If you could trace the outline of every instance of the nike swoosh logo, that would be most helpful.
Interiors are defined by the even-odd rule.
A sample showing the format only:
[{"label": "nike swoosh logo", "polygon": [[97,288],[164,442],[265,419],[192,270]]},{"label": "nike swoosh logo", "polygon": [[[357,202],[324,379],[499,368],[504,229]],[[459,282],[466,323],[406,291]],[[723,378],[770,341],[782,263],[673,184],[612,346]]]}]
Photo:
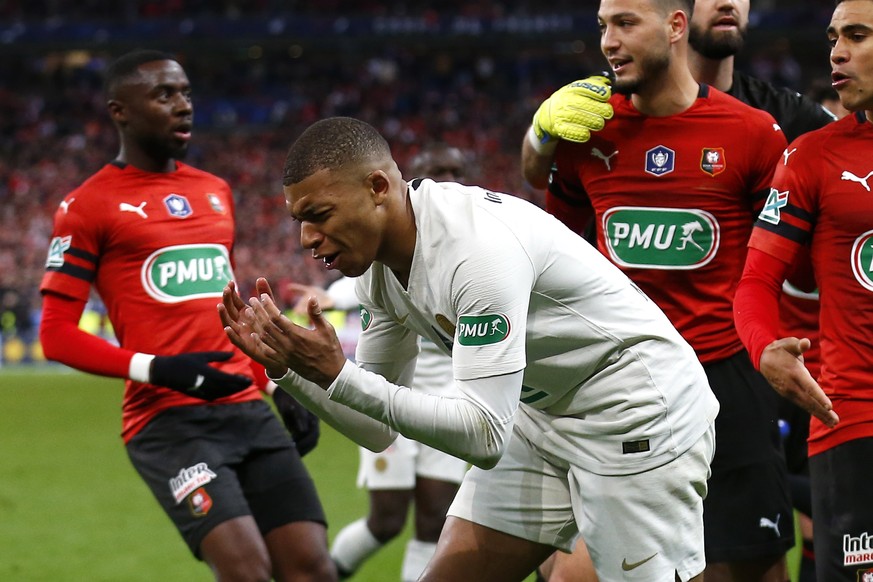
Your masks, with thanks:
[{"label": "nike swoosh logo", "polygon": [[657,551],[656,553],[640,561],[633,563],[628,563],[624,558],[621,565],[622,571],[629,571],[633,570],[649,561],[657,555]]}]

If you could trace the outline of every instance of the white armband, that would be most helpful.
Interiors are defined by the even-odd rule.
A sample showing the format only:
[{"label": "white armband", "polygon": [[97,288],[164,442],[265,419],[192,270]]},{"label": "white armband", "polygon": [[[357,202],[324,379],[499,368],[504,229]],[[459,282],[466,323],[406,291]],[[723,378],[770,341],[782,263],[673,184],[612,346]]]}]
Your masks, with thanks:
[{"label": "white armband", "polygon": [[156,355],[141,353],[135,353],[130,360],[129,367],[128,378],[137,382],[148,383],[150,380],[150,375],[151,365]]}]

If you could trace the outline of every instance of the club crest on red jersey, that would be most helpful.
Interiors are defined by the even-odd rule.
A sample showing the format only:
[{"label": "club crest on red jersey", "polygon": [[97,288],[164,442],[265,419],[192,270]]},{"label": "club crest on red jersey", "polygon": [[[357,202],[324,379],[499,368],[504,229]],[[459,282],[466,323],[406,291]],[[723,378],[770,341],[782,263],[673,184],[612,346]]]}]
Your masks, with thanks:
[{"label": "club crest on red jersey", "polygon": [[675,166],[675,152],[671,149],[663,145],[659,145],[651,149],[646,152],[645,171],[650,174],[657,176],[661,176],[669,173],[673,171]]},{"label": "club crest on red jersey", "polygon": [[186,197],[179,194],[173,193],[164,198],[164,203],[167,210],[170,215],[177,218],[186,218],[192,214],[192,209],[190,204]]},{"label": "club crest on red jersey", "polygon": [[701,170],[709,174],[713,177],[723,172],[726,168],[726,164],[724,148],[719,147],[717,148],[702,148],[701,165],[700,163]]},{"label": "club crest on red jersey", "polygon": [[225,215],[226,211],[222,203],[220,198],[217,194],[213,193],[207,193],[206,196],[211,208],[216,212]]}]

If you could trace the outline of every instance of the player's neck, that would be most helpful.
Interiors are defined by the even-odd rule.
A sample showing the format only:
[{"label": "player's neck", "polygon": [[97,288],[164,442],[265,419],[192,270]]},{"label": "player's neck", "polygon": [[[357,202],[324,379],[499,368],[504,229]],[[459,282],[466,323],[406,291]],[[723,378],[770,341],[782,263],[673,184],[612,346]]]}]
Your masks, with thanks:
[{"label": "player's neck", "polygon": [[706,84],[722,91],[729,91],[732,87],[734,67],[734,56],[730,56],[723,59],[711,59],[703,56],[691,48],[688,53],[688,61],[689,67],[694,78],[700,83]]},{"label": "player's neck", "polygon": [[169,173],[176,170],[176,160],[173,158],[165,158],[159,159],[148,155],[136,148],[125,147],[123,144],[115,160],[134,167],[145,172],[160,173]]},{"label": "player's neck", "polygon": [[417,230],[414,211],[409,195],[408,183],[404,181],[401,186],[402,192],[402,197],[396,205],[392,205],[394,217],[389,217],[387,229],[377,259],[391,270],[402,286],[407,289],[414,255],[417,236]]},{"label": "player's neck", "polygon": [[699,85],[683,62],[681,66],[674,64],[667,73],[647,84],[645,88],[638,93],[632,94],[631,99],[633,106],[642,114],[654,117],[664,117],[679,114],[691,107],[699,94]]}]

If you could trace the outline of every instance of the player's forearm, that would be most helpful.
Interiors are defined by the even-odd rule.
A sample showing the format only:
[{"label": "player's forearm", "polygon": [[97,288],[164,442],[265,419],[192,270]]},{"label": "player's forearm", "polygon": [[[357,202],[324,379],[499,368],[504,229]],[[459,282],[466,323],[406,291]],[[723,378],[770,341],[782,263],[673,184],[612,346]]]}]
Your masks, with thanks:
[{"label": "player's forearm", "polygon": [[748,351],[753,365],[759,370],[761,355],[765,348],[778,338],[779,311],[778,302],[782,281],[788,266],[781,261],[756,249],[750,248],[745,269],[734,298],[734,317],[737,330],[741,340]]},{"label": "player's forearm", "polygon": [[111,377],[128,378],[130,374],[130,364],[135,352],[121,348],[99,337],[81,330],[78,326],[78,322],[84,309],[85,302],[53,294],[45,294],[43,304],[43,309],[40,327],[40,341],[45,357],[84,372]]},{"label": "player's forearm", "polygon": [[541,151],[538,151],[531,142],[530,131],[523,140],[521,156],[522,162],[522,174],[525,180],[533,187],[539,189],[545,189],[548,185],[548,180],[553,160],[553,156],[556,142],[552,142],[549,146]]},{"label": "player's forearm", "polygon": [[387,425],[337,402],[331,401],[324,389],[289,370],[282,378],[273,379],[275,383],[296,398],[301,404],[314,413],[323,421],[359,445],[376,452],[382,451],[390,445],[396,437],[396,433]]},{"label": "player's forearm", "polygon": [[456,397],[443,397],[393,384],[380,375],[347,363],[328,392],[331,398],[387,424],[405,436],[465,460],[484,469],[492,468],[501,457],[512,428],[512,420],[521,387],[521,373],[475,380],[475,393],[489,395],[494,402],[478,401],[466,396]]}]

